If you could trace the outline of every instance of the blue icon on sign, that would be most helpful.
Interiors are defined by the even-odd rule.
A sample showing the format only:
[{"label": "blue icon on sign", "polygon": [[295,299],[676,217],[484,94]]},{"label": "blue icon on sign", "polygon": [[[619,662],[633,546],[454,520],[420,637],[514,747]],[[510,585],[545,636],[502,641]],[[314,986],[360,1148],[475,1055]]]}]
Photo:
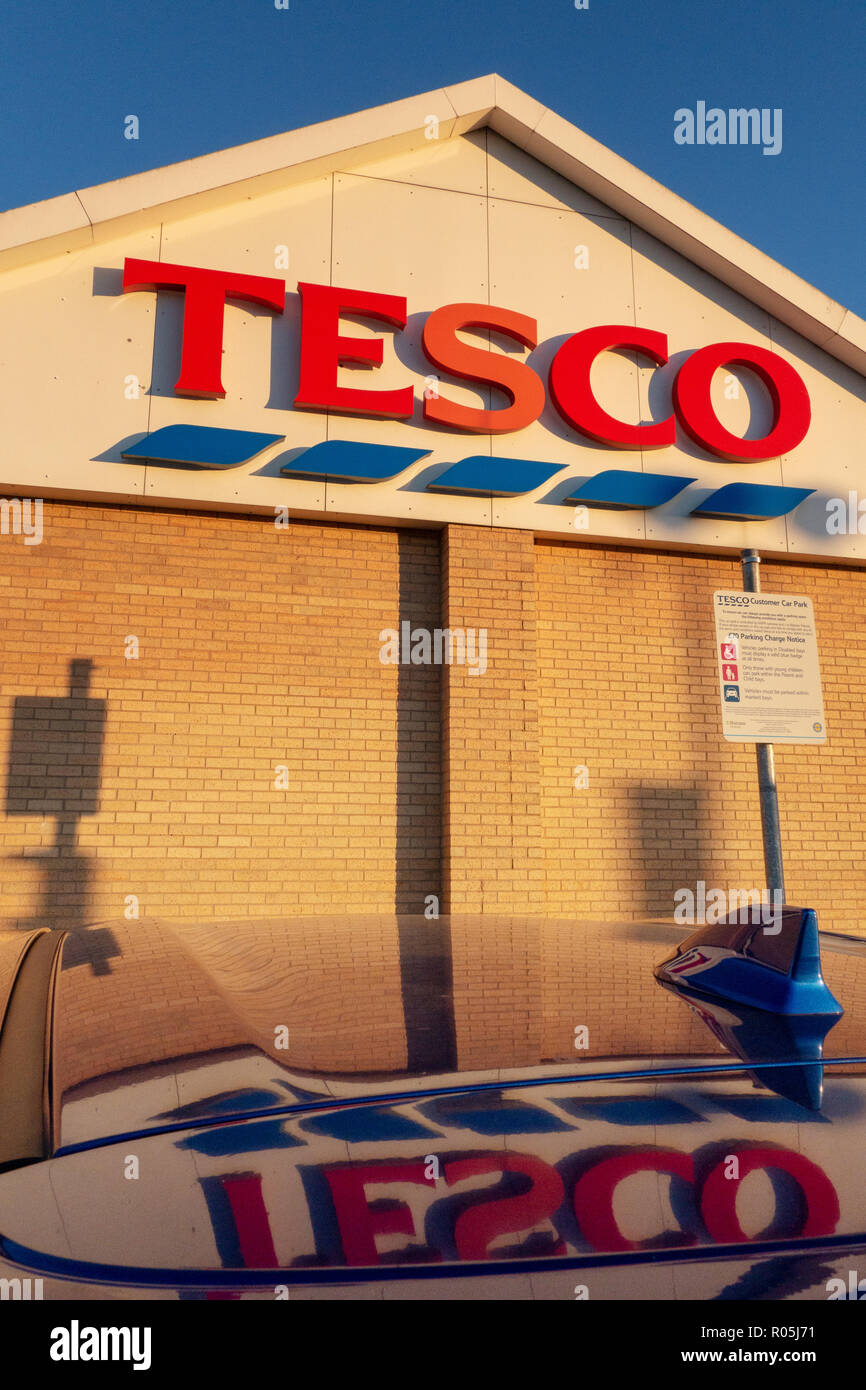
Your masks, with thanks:
[{"label": "blue icon on sign", "polygon": [[738,685],[725,685],[723,691],[723,697],[725,702],[740,702],[740,693]]}]

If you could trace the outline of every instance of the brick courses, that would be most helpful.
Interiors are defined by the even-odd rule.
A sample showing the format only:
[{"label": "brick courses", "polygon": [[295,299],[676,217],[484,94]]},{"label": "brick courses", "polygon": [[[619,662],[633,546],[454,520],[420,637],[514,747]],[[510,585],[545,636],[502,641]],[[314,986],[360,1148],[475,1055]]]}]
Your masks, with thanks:
[{"label": "brick courses", "polygon": [[[725,890],[761,888],[764,880],[754,748],[725,742],[721,736],[711,603],[714,589],[742,588],[739,562],[725,558],[538,542],[536,547],[542,839],[545,869],[545,913],[605,919],[673,916],[675,889],[705,883]],[[824,747],[777,745],[776,758],[788,902],[817,907],[822,929],[862,934],[866,895],[862,809],[866,776],[866,573],[860,569],[762,563],[761,578],[764,591],[812,595],[815,607],[828,734]],[[579,764],[588,768],[588,788],[575,789],[573,771]]]},{"label": "brick courses", "polygon": [[[443,532],[293,521],[285,530],[259,517],[47,501],[42,545],[2,537],[0,579],[4,615],[0,755],[9,769],[14,711],[18,740],[3,804],[0,918],[3,926],[80,925],[119,919],[134,894],[142,917],[186,921],[340,913],[422,912],[431,893],[444,911],[598,919],[671,917],[678,886],[761,887],[763,876],[753,751],[720,739],[710,604],[713,588],[739,586],[739,566],[731,558],[545,541],[508,529],[450,525]],[[857,568],[764,563],[764,590],[811,593],[816,608],[829,736],[824,748],[778,746],[777,761],[789,900],[814,903],[826,929],[859,933],[866,898],[860,806],[866,779],[866,686],[865,573]],[[473,677],[467,667],[382,665],[379,633],[406,620],[414,626],[488,629],[487,673]],[[124,659],[129,636],[139,639],[139,658]],[[579,765],[588,767],[589,787],[573,786]],[[289,788],[273,786],[280,765],[288,768]],[[21,744],[21,707],[31,722]]]},{"label": "brick courses", "polygon": [[[14,700],[59,696],[58,717],[42,731],[52,752],[48,801],[32,746],[16,758],[15,808],[32,791],[34,813],[2,817],[3,868],[0,909],[3,925],[78,925],[119,917],[134,894],[142,916],[192,920],[302,912],[393,910],[401,896],[417,911],[417,894],[438,889],[439,785],[439,671],[381,664],[379,631],[398,626],[402,614],[433,627],[438,620],[438,538],[431,533],[294,523],[284,530],[258,518],[48,502],[45,506],[45,539],[37,548],[4,536],[0,553],[0,589],[4,606],[0,755],[8,768]],[[93,662],[87,698],[107,701],[96,814],[75,815],[83,803],[62,770],[80,754],[66,748],[87,730],[86,714],[68,710],[69,666],[82,658]],[[124,659],[128,636],[139,638],[139,658]],[[274,787],[280,766],[288,768],[288,789]]]}]

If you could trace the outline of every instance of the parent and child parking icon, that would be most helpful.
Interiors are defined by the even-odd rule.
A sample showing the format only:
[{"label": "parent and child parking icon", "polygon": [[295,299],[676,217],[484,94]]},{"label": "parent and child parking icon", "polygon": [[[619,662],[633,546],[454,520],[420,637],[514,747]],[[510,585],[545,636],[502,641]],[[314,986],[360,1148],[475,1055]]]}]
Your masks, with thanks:
[{"label": "parent and child parking icon", "polygon": [[723,700],[727,703],[735,703],[740,701],[740,694],[738,664],[738,650],[736,640],[728,639],[720,645],[722,669],[723,693]]}]

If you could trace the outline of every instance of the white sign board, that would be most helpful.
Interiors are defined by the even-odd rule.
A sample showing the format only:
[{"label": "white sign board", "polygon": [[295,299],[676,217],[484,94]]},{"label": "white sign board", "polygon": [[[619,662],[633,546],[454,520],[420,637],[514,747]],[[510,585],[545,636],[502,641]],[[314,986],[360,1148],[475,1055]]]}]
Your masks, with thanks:
[{"label": "white sign board", "polygon": [[730,741],[804,743],[825,743],[826,731],[813,607],[810,597],[737,591],[715,591],[714,598],[716,645],[724,738]]}]

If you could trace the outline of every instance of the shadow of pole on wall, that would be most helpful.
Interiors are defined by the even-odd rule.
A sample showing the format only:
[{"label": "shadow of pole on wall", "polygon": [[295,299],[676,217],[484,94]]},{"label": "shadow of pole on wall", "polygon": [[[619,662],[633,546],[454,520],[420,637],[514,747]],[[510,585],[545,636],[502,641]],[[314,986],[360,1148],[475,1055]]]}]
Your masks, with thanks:
[{"label": "shadow of pole on wall", "polygon": [[[433,661],[401,661],[397,669],[395,902],[398,930],[402,998],[407,1048],[407,1068],[410,1073],[432,1073],[452,1071],[458,1063],[453,1005],[450,924],[442,914],[441,818],[442,710],[443,668]],[[412,633],[424,630],[431,634],[441,623],[441,591],[439,539],[422,532],[400,532],[398,538],[399,589],[397,618],[401,655],[413,649]]]},{"label": "shadow of pole on wall", "polygon": [[[5,814],[54,821],[53,842],[26,849],[15,857],[39,865],[39,902],[30,917],[16,922],[21,929],[49,928],[77,931],[86,927],[91,901],[92,859],[80,852],[77,841],[79,822],[83,816],[96,814],[99,808],[99,790],[107,701],[90,695],[90,682],[94,663],[88,658],[70,660],[68,693],[61,696],[17,696],[14,703],[5,799]],[[120,954],[111,931],[102,927],[75,939],[65,953],[64,967],[89,961],[95,974],[110,973],[109,959]]]},{"label": "shadow of pole on wall", "polygon": [[427,533],[400,533],[398,540],[399,583],[397,622],[401,659],[397,667],[396,748],[396,822],[395,911],[400,914],[424,914],[431,897],[436,897],[435,912],[441,911],[441,732],[442,666],[429,660],[403,660],[413,649],[412,633],[433,632],[440,624],[440,588],[438,547],[432,547]]},{"label": "shadow of pole on wall", "polygon": [[676,893],[684,887],[694,891],[699,880],[707,878],[712,859],[712,846],[706,831],[706,792],[700,785],[690,782],[644,782],[627,786],[627,792],[638,876],[642,884],[642,901],[638,909],[643,915],[653,918],[673,918],[677,904]]}]

